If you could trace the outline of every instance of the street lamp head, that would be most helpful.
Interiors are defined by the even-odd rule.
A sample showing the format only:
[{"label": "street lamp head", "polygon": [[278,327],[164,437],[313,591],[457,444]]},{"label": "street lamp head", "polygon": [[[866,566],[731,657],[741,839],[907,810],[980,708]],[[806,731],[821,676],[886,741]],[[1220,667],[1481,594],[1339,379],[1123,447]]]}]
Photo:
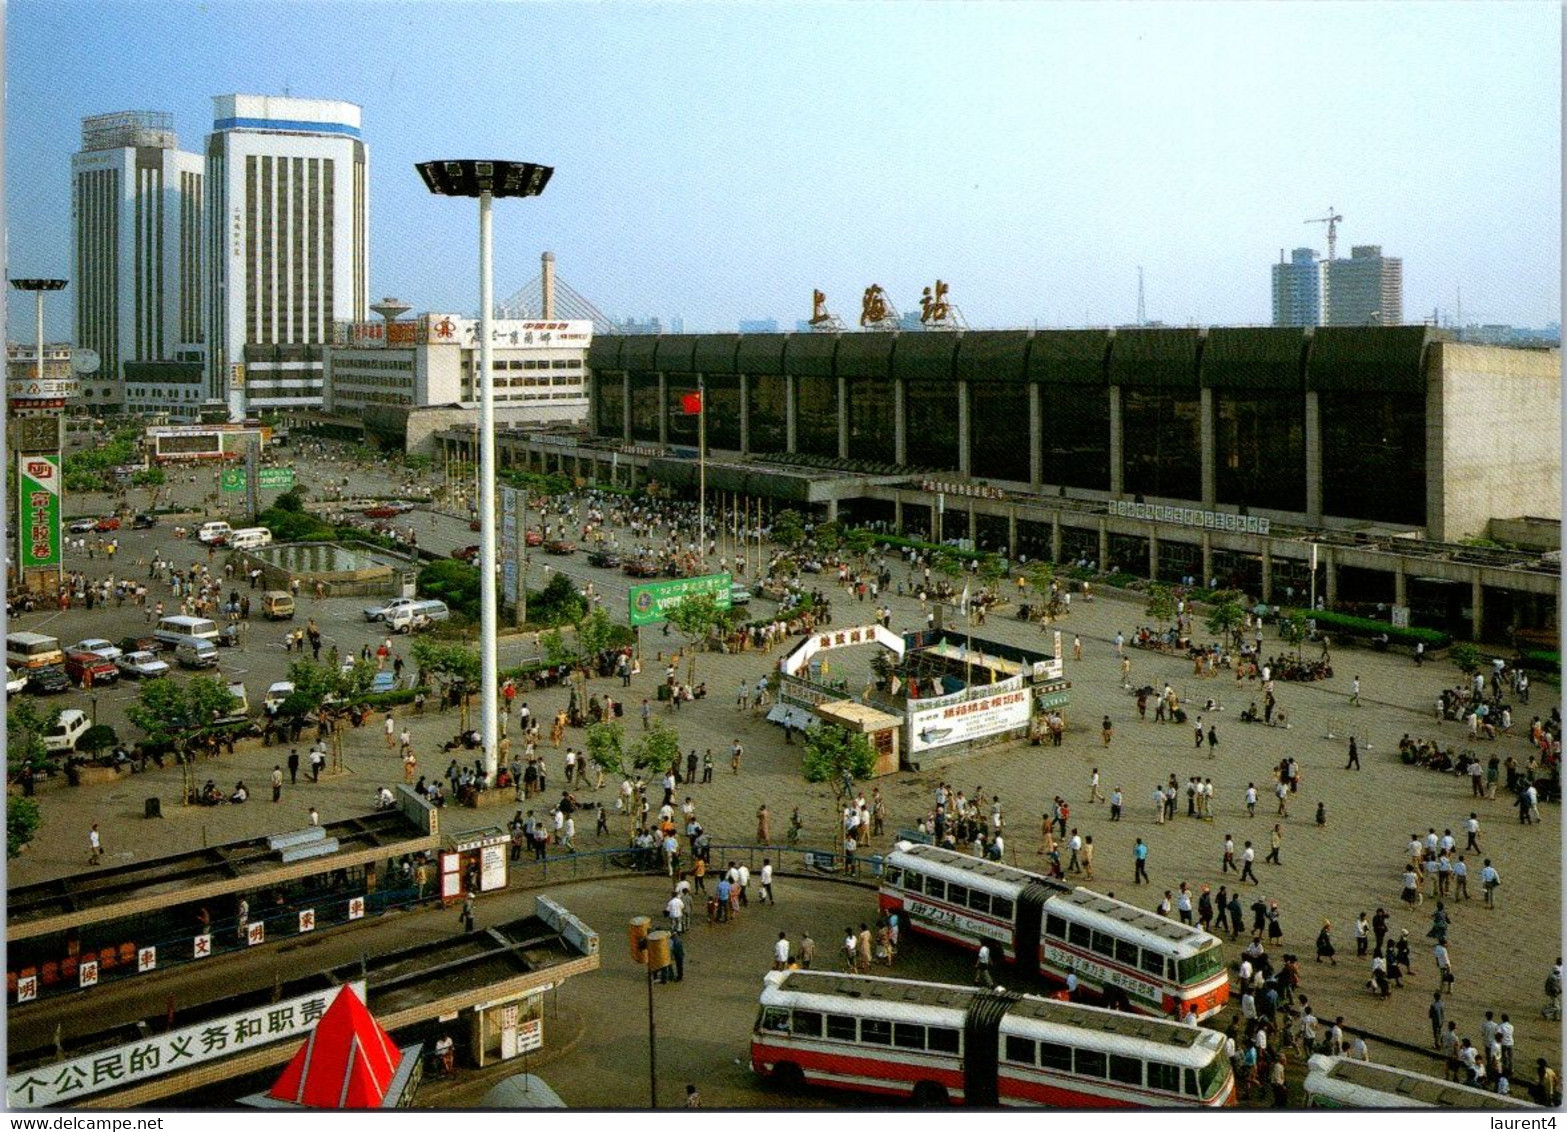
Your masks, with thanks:
[{"label": "street lamp head", "polygon": [[495,160],[443,160],[420,163],[415,166],[430,192],[440,195],[476,197],[488,192],[492,197],[523,197],[540,195],[553,174],[553,167],[531,163]]},{"label": "street lamp head", "polygon": [[9,281],[13,288],[24,291],[56,291],[66,288],[68,280],[62,279],[20,279],[14,278]]}]

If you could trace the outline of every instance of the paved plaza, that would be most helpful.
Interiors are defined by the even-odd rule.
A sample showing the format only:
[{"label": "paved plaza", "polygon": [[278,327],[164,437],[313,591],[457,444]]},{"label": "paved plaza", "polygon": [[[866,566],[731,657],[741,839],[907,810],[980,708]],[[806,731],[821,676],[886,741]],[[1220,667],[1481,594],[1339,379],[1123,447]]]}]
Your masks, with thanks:
[{"label": "paved plaza", "polygon": [[[1468,779],[1404,766],[1396,753],[1400,735],[1468,745],[1457,724],[1436,722],[1434,707],[1439,691],[1461,680],[1452,665],[1360,650],[1335,650],[1333,680],[1276,686],[1289,729],[1239,722],[1240,710],[1262,695],[1254,683],[1238,691],[1231,673],[1201,680],[1185,659],[1132,650],[1131,685],[1168,683],[1218,731],[1218,749],[1194,749],[1191,726],[1139,721],[1134,697],[1124,689],[1113,637],[1147,621],[1141,604],[1102,596],[1060,622],[1072,687],[1063,746],[1000,745],[935,769],[875,780],[887,802],[889,835],[933,808],[937,782],[1004,802],[1008,862],[1041,870],[1039,820],[1055,794],[1072,804],[1071,824],[1095,840],[1095,887],[1152,909],[1166,888],[1234,883],[1220,868],[1224,836],[1255,841],[1261,883],[1241,895],[1280,902],[1287,950],[1302,956],[1302,988],[1319,1014],[1416,1047],[1430,1045],[1426,1008],[1437,985],[1427,932],[1433,901],[1411,910],[1397,899],[1409,834],[1452,829],[1460,840],[1471,810],[1479,814],[1481,854],[1468,853],[1474,900],[1449,903],[1454,984],[1446,1016],[1476,1040],[1485,1011],[1508,1012],[1516,1025],[1520,1071],[1539,1055],[1560,1064],[1561,1031],[1541,1016],[1543,981],[1562,949],[1560,808],[1545,805],[1542,824],[1522,826],[1509,799],[1471,800]],[[288,749],[250,744],[196,768],[228,790],[241,777],[253,787],[253,803],[216,809],[181,807],[179,769],[152,770],[105,785],[40,792],[44,826],[23,855],[8,866],[10,886],[60,877],[86,869],[88,828],[99,822],[109,864],[120,864],[302,826],[312,805],[326,822],[365,812],[377,787],[403,780],[397,753],[386,748],[379,714],[344,740],[344,773],[284,788],[281,804],[272,805],[263,786]],[[769,806],[777,839],[796,805],[806,821],[802,844],[834,848],[836,829],[832,791],[802,781],[799,746],[785,746],[781,731],[735,706],[735,687],[773,671],[781,651],[698,655],[697,676],[712,691],[708,699],[658,714],[678,729],[683,748],[715,752],[715,782],[676,790],[696,799],[698,817],[719,844],[753,842],[759,805]],[[1378,1000],[1366,988],[1370,961],[1355,958],[1353,920],[1382,906],[1412,938],[1415,965],[1391,1000]],[[26,616],[18,626],[58,635],[66,644],[86,635],[116,638],[140,630],[141,613],[127,608]],[[1213,779],[1216,818],[1156,824],[1150,796],[1169,776]],[[224,668],[241,667],[254,705],[291,658],[274,642],[283,632],[259,622]],[[687,1032],[685,1020],[670,1033],[673,1078],[742,1054],[743,1034]],[[374,639],[359,613],[365,600],[301,597],[300,621],[312,616],[345,654]],[[678,647],[678,638],[642,630],[642,672],[626,690],[615,679],[590,682],[625,702],[628,733],[640,728],[635,711],[663,679],[659,655]],[[617,880],[593,896],[591,921],[618,955],[625,918],[656,911],[655,897]],[[438,747],[458,730],[457,714],[432,712],[407,719],[423,774],[441,775],[449,759]],[[1511,737],[1474,744],[1479,754],[1528,759],[1528,716],[1549,713],[1555,688],[1540,682]],[[640,1057],[640,1036],[598,1034],[586,1007],[576,1006],[586,1019],[582,1056],[606,1063]],[[1050,633],[1012,618],[1009,607],[973,631],[979,637],[1049,651]],[[412,517],[423,546],[443,551],[473,540],[465,520],[419,512]],[[613,613],[624,609],[625,577],[587,567],[581,555],[549,564],[597,584]],[[124,566],[175,545],[169,518],[153,532],[120,531]],[[1296,759],[1305,777],[1284,818],[1275,815],[1272,770],[1285,755]],[[515,805],[443,811],[446,832],[505,823]],[[569,994],[624,996],[628,974],[609,961],[604,972],[573,985]],[[823,574],[837,626],[868,622],[873,614]],[[1089,804],[1089,775],[1098,766],[1104,791],[1125,790],[1125,819],[1112,824],[1106,804]],[[834,896],[806,923],[829,954],[842,899]],[[1504,881],[1495,911],[1483,908],[1477,875],[1484,856],[1491,857]],[[135,687],[99,695],[99,716],[134,738],[121,713]],[[1439,1063],[1372,1040],[1371,1057],[1440,1072]],[[1313,941],[1324,920],[1332,920],[1338,966],[1313,963]],[[925,621],[916,600],[892,596],[893,629],[912,629]],[[595,837],[584,821],[578,845],[587,850],[624,843],[627,819],[613,818],[609,837]],[[566,705],[563,688],[525,694],[535,715],[547,718]],[[1148,843],[1151,887],[1133,887],[1132,846],[1139,837]],[[503,667],[537,651],[532,634],[502,639]],[[728,1012],[749,1018],[756,991],[734,985]],[[1275,821],[1283,825],[1282,865],[1262,864]],[[73,553],[66,566],[102,576],[106,564]],[[746,747],[741,773],[730,774],[726,753],[735,738]],[[1360,743],[1362,770],[1344,770],[1349,735]],[[846,888],[863,919],[875,911],[867,893]],[[550,1080],[568,1101],[580,1102],[568,1073]],[[144,798],[161,798],[163,819],[143,819]],[[1108,714],[1116,728],[1109,748],[1102,745],[1099,720]],[[1252,819],[1243,805],[1248,782],[1262,798]],[[365,496],[393,489],[394,478],[367,480]],[[848,652],[845,664],[863,667],[873,645]],[[553,791],[562,759],[546,745]],[[585,797],[613,805],[613,783]],[[819,887],[797,894],[807,918]],[[628,1070],[625,1104],[642,1104]],[[1350,704],[1351,680],[1359,676],[1361,706]],[[300,479],[313,483],[311,461],[300,460]],[[1285,647],[1265,634],[1264,656]],[[1073,636],[1082,638],[1082,660],[1072,659]],[[533,585],[543,584],[543,563],[535,559]],[[580,748],[584,733],[573,729],[565,741]],[[73,692],[53,702],[84,707]],[[1326,825],[1313,820],[1319,803],[1326,806]],[[752,955],[759,978],[768,956]],[[1223,710],[1201,710],[1211,696]],[[756,617],[773,608],[758,599]]]}]

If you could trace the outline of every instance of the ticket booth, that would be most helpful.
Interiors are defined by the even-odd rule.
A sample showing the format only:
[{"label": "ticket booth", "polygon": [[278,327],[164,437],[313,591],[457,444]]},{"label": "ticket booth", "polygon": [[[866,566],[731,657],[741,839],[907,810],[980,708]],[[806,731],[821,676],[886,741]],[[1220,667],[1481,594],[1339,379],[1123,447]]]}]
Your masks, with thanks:
[{"label": "ticket booth", "polygon": [[853,701],[834,701],[818,704],[815,709],[816,715],[825,723],[836,725],[851,733],[865,734],[875,756],[872,772],[873,777],[894,773],[899,769],[900,751],[900,734],[904,722],[902,718]]},{"label": "ticket booth", "polygon": [[505,1000],[477,1004],[470,1014],[470,1051],[476,1064],[481,1068],[512,1059],[542,1048],[544,1040],[545,995],[553,986],[546,985]]},{"label": "ticket booth", "polygon": [[476,895],[505,888],[509,878],[508,865],[511,833],[499,827],[489,827],[461,834],[444,836],[440,857],[441,875],[441,896],[444,903],[450,904],[470,894]]}]

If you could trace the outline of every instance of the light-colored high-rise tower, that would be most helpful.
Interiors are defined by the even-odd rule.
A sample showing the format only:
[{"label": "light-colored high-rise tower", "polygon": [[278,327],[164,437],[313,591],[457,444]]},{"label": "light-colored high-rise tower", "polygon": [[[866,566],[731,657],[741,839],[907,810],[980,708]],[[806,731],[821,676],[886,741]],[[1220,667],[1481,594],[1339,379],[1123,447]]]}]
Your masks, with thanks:
[{"label": "light-colored high-rise tower", "polygon": [[206,161],[210,234],[208,394],[226,400],[233,420],[260,411],[321,408],[323,396],[322,347],[330,342],[335,321],[362,322],[368,318],[368,151],[360,136],[361,107],[347,102],[237,94],[214,97],[214,132],[207,138]]},{"label": "light-colored high-rise tower", "polygon": [[1325,324],[1331,326],[1402,325],[1402,262],[1400,258],[1383,257],[1381,246],[1365,245],[1352,247],[1350,260],[1334,260],[1324,264]]},{"label": "light-colored high-rise tower", "polygon": [[1321,324],[1323,289],[1321,273],[1314,248],[1295,248],[1289,262],[1285,262],[1281,251],[1280,262],[1272,266],[1272,325],[1277,326],[1316,326]]},{"label": "light-colored high-rise tower", "polygon": [[98,352],[101,368],[83,383],[83,397],[94,409],[124,407],[127,364],[175,362],[200,363],[203,339],[203,163],[201,155],[179,151],[170,113],[150,111],[122,111],[82,119],[82,149],[72,156],[72,283],[74,290],[74,344]]}]

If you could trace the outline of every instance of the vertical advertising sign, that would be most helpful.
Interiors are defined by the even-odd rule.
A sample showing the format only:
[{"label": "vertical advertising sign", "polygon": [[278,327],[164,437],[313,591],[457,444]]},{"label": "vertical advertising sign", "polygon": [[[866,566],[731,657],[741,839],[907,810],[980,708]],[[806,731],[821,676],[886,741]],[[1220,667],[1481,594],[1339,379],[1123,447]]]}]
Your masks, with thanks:
[{"label": "vertical advertising sign", "polygon": [[501,489],[502,503],[501,536],[500,554],[503,574],[503,600],[514,607],[519,604],[520,562],[518,528],[519,524],[517,490],[503,485]]},{"label": "vertical advertising sign", "polygon": [[19,456],[19,504],[20,532],[18,542],[21,568],[58,568],[61,564],[61,465],[59,455],[24,455]]}]

